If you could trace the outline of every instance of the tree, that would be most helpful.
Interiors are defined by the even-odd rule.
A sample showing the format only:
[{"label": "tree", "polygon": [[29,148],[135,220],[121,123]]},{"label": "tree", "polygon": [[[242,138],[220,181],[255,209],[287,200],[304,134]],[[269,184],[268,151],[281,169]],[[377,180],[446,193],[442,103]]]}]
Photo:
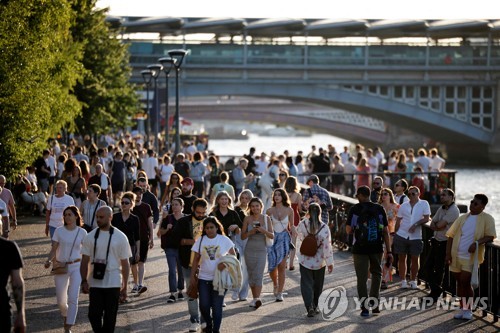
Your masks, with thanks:
[{"label": "tree", "polygon": [[81,107],[76,95],[72,93],[76,83],[83,73],[83,67],[79,61],[81,57],[81,51],[78,44],[73,43],[70,29],[73,12],[67,1],[61,0],[17,0],[15,1],[0,1],[0,172],[9,177],[22,170],[33,161],[47,145],[47,140],[65,126],[71,129],[72,120],[80,114]]},{"label": "tree", "polygon": [[134,87],[129,81],[131,70],[129,63],[128,45],[121,42],[118,37],[119,31],[106,22],[107,9],[95,9],[96,0],[73,0],[72,5],[77,17],[71,29],[74,40],[82,44],[83,48],[83,57],[82,62],[85,69],[83,80],[78,82],[75,88],[75,95],[83,106],[81,116],[76,119],[76,124],[80,134],[100,134],[109,133],[111,129],[122,128],[130,124],[130,118],[137,112],[138,104],[138,98]]}]

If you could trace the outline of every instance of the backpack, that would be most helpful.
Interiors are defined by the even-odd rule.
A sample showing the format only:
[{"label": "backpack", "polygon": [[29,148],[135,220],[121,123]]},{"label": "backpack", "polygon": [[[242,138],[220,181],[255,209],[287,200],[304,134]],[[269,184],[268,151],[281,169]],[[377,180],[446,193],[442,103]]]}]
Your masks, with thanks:
[{"label": "backpack", "polygon": [[356,226],[354,227],[355,245],[362,246],[380,244],[383,239],[383,235],[382,233],[384,225],[379,222],[379,216],[374,207],[368,207],[364,206],[357,220]]},{"label": "backpack", "polygon": [[[325,225],[324,223],[315,234],[309,233],[309,231],[308,230],[308,234],[303,240],[300,249],[300,253],[306,256],[313,257],[316,255],[318,249],[321,245],[321,242],[319,246],[317,240],[316,236],[321,230]],[[307,226],[306,225],[306,229],[307,231]]]},{"label": "backpack", "polygon": [[404,193],[400,198],[399,200],[399,204],[402,205],[404,203],[404,199],[407,197]]}]

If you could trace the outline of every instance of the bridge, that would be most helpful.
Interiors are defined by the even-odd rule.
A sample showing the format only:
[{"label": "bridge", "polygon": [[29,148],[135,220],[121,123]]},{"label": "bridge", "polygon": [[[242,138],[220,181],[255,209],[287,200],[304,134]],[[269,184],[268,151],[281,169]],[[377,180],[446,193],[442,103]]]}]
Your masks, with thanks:
[{"label": "bridge", "polygon": [[[357,133],[351,135],[393,148],[402,146],[399,129],[405,129],[446,146],[449,156],[457,159],[468,158],[484,161],[500,162],[499,109],[497,98],[499,91],[498,81],[500,70],[500,20],[451,21],[441,20],[413,20],[405,21],[371,20],[243,19],[229,18],[151,18],[124,17],[108,19],[123,26],[123,40],[130,43],[131,63],[134,70],[131,81],[141,83],[140,71],[167,54],[167,50],[182,48],[191,50],[183,65],[180,90],[181,97],[187,99],[198,96],[243,96],[287,100],[307,112],[303,105],[319,106],[323,110],[342,110],[364,116],[363,123],[372,118],[384,122],[383,131],[366,133],[366,128],[350,124],[351,128],[344,124],[315,116],[312,107],[308,116],[299,116],[291,110],[289,120],[319,130],[335,129],[336,135],[342,136],[343,132]],[[282,110],[266,107],[260,110],[254,107],[251,113],[252,119],[279,122],[285,117]],[[243,119],[251,106],[233,110],[238,115],[232,115],[217,105],[209,105],[198,109],[210,109],[214,117]],[[165,79],[158,78],[158,84],[165,89]],[[169,84],[170,96],[174,96],[174,84]],[[416,138],[416,146],[421,144],[420,138]]]}]

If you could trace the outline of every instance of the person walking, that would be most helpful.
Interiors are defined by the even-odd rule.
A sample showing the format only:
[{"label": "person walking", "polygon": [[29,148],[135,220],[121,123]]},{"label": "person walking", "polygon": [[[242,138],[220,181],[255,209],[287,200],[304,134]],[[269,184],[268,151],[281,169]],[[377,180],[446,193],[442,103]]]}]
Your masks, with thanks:
[{"label": "person walking", "polygon": [[[84,240],[82,250],[82,260],[80,270],[82,281],[82,292],[89,295],[89,311],[88,315],[93,331],[99,333],[107,333],[114,332],[118,308],[119,299],[126,299],[129,274],[130,270],[128,258],[132,255],[126,235],[111,225],[113,211],[108,205],[98,209],[96,216],[98,227],[89,233]],[[89,263],[93,264],[89,274]]]},{"label": "person walking", "polygon": [[316,314],[319,314],[318,301],[323,289],[324,279],[326,267],[328,268],[328,273],[332,273],[334,264],[333,253],[329,229],[325,223],[321,221],[321,209],[318,204],[314,203],[308,207],[308,217],[301,221],[297,227],[297,232],[300,239],[304,239],[307,235],[311,234],[315,235],[318,246],[315,256],[307,256],[299,252],[298,256],[300,267],[300,283],[301,293],[307,312],[307,317],[312,317]]},{"label": "person walking", "polygon": [[[352,253],[357,280],[357,290],[359,299],[363,301],[361,305],[361,316],[365,317],[369,316],[369,308],[373,305],[368,303],[368,297],[378,299],[381,285],[382,273],[381,263],[383,254],[383,244],[390,250],[390,242],[387,218],[384,208],[379,204],[370,202],[370,188],[367,186],[362,186],[357,189],[356,196],[359,202],[350,209],[346,225],[346,232],[349,234],[354,234],[353,247]],[[371,278],[370,293],[367,289],[368,272],[371,272]],[[387,251],[387,261],[392,262],[392,252]],[[380,309],[376,306],[372,308],[372,313],[379,313]]]},{"label": "person walking", "polygon": [[75,203],[72,197],[66,194],[67,188],[67,184],[64,180],[60,180],[56,182],[56,193],[51,195],[49,198],[47,205],[46,217],[45,234],[47,237],[49,233],[52,240],[54,233],[57,228],[64,225],[63,218],[63,212],[65,208],[71,205],[74,205]]},{"label": "person walking", "polygon": [[[85,230],[81,228],[82,220],[79,210],[76,206],[68,206],[63,212],[64,225],[56,229],[54,233],[51,250],[45,263],[45,268],[49,268],[52,263],[56,293],[57,303],[64,321],[64,332],[71,332],[71,327],[75,324],[78,308],[78,299],[80,290],[81,278],[80,272],[81,252],[83,241],[87,234]],[[65,273],[59,274],[57,269],[62,269]]]},{"label": "person walking", "polygon": [[[291,176],[286,179],[284,188],[287,193],[289,197],[294,216],[293,220],[293,224],[296,228],[300,222],[300,211],[302,211],[302,196],[300,193],[300,188],[296,177]],[[295,246],[296,246],[297,234],[292,234],[292,238],[291,243],[293,246],[290,251],[289,262],[289,270],[295,270],[294,263],[296,253]]]},{"label": "person walking", "polygon": [[268,248],[268,270],[273,283],[273,292],[277,302],[283,302],[283,290],[285,283],[287,258],[290,252],[291,233],[295,234],[295,227],[293,223],[294,219],[294,214],[293,210],[290,206],[289,198],[285,190],[280,188],[273,191],[272,207],[268,209],[266,213],[271,219],[274,232],[274,245]]},{"label": "person walking", "polygon": [[[192,267],[199,267],[198,279],[199,301],[200,312],[206,322],[205,332],[210,333],[219,333],[222,322],[223,306],[225,292],[221,293],[214,289],[214,279],[216,270],[223,270],[227,267],[220,262],[223,257],[229,254],[236,255],[233,242],[229,238],[225,236],[224,228],[216,217],[210,216],[203,221],[203,230],[201,236],[196,241],[192,247],[194,253],[194,257]],[[196,270],[191,270],[190,284],[195,283],[194,275]]]}]

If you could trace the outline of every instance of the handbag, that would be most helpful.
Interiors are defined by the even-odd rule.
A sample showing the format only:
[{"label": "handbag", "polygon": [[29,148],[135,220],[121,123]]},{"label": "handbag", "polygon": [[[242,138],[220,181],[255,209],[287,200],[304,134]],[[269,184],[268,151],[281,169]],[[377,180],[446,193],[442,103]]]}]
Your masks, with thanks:
[{"label": "handbag", "polygon": [[[52,276],[53,275],[58,275],[67,274],[68,272],[68,267],[67,262],[60,262],[56,259],[53,263],[51,271]],[[72,245],[68,260],[70,260],[73,249],[80,230],[78,228],[78,230]]]},{"label": "handbag", "polygon": [[[196,269],[193,279],[190,283],[187,292],[188,297],[192,299],[197,299],[199,295],[198,291],[199,271],[199,265]],[[198,254],[199,253],[201,255],[200,250],[201,252],[201,245],[203,237],[203,235],[200,241]]]},{"label": "handbag", "polygon": [[473,289],[475,289],[479,287],[479,264],[478,259],[479,245],[477,241],[476,242],[476,249],[474,253],[474,260],[472,272],[471,281],[471,285]]},{"label": "handbag", "polygon": [[[265,236],[266,247],[272,247],[274,243],[274,239],[272,238],[268,238],[270,237]],[[266,228],[266,232],[268,229],[268,217],[266,217],[265,220]]]}]

